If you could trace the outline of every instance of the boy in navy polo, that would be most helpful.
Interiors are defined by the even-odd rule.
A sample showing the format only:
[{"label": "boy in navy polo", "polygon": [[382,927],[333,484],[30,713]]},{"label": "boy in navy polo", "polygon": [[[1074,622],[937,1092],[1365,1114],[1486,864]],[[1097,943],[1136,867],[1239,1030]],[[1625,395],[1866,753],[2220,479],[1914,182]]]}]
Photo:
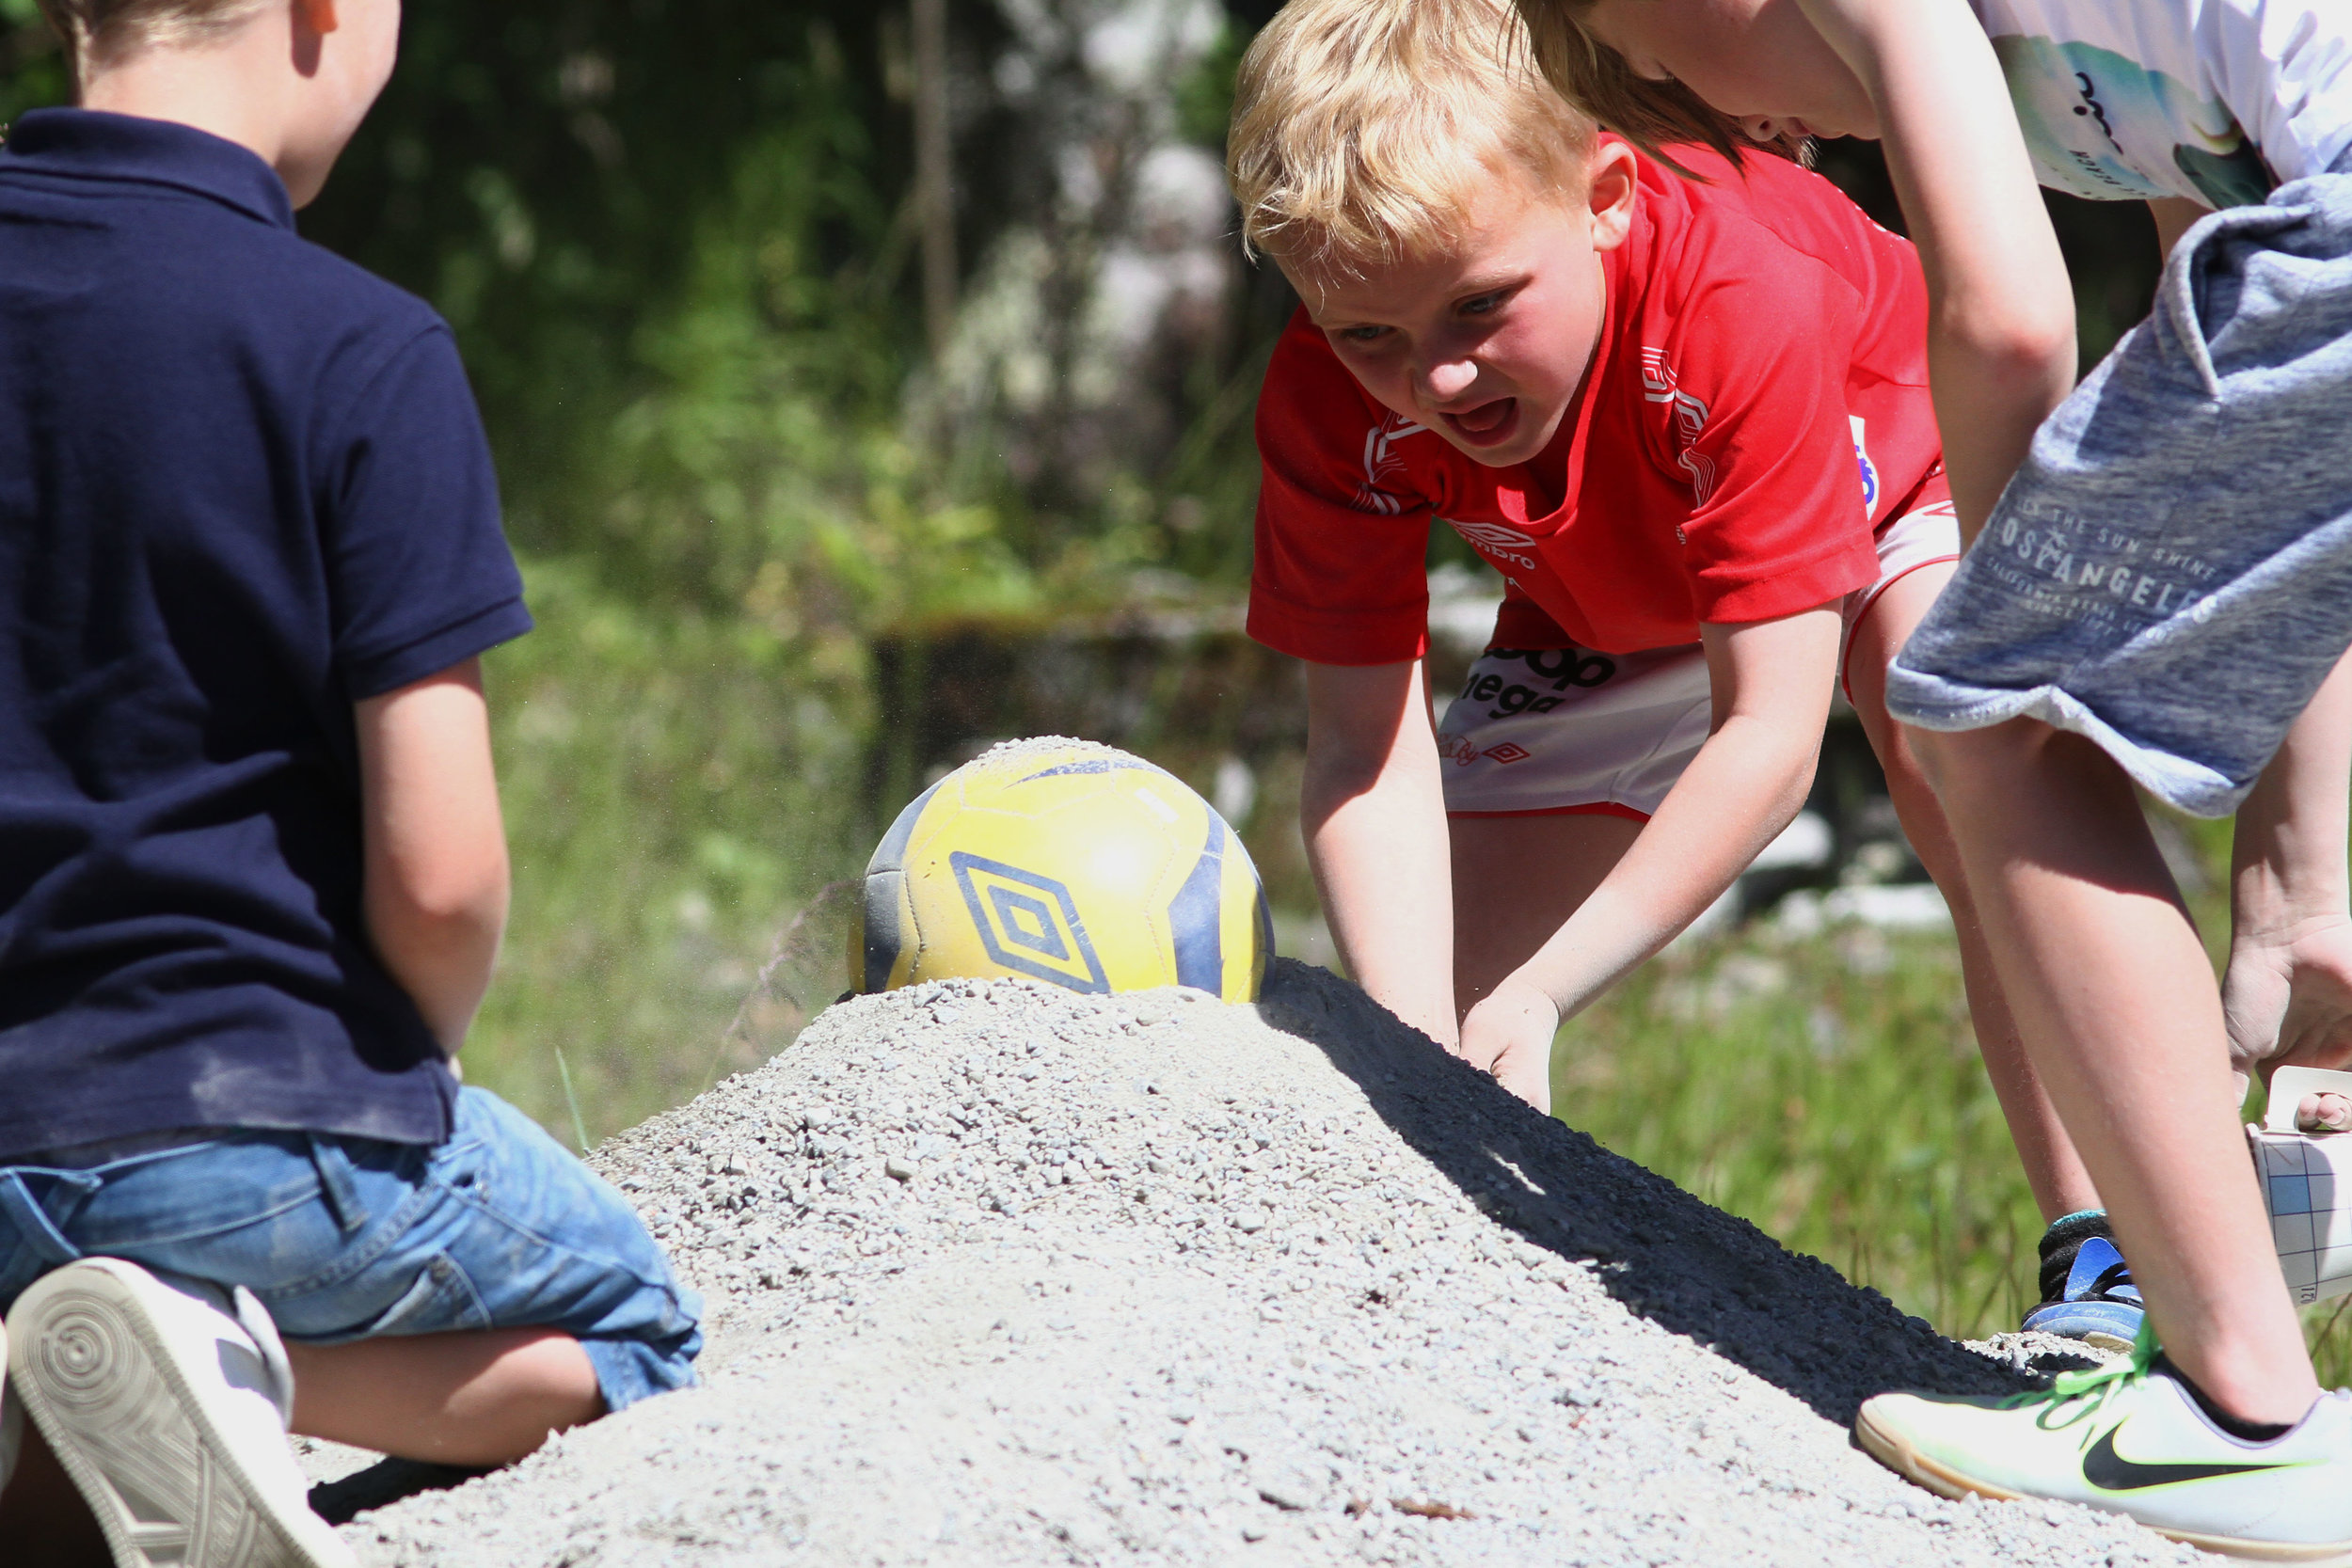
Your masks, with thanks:
[{"label": "boy in navy polo", "polygon": [[293,226],[390,71],[398,0],[43,0],[73,55],[82,107],[26,115],[0,152],[0,1309],[7,1310],[8,1379],[0,1398],[0,1539],[40,1562],[325,1564],[348,1556],[308,1509],[283,1437],[292,1429],[426,1460],[502,1464],[561,1429],[691,1381],[699,1311],[626,1203],[508,1106],[456,1083],[452,1061],[486,986],[506,907],[507,872],[477,656],[531,626],[500,527],[490,461],[451,335],[429,308],[297,238]]}]

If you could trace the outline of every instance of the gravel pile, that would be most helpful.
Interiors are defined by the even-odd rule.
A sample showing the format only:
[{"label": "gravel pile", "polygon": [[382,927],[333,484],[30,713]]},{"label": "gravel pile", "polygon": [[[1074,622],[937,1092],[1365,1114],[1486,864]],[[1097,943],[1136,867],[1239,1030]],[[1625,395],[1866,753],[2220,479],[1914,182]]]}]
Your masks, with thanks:
[{"label": "gravel pile", "polygon": [[605,1146],[594,1162],[633,1196],[713,1309],[705,1386],[576,1432],[513,1469],[362,1514],[343,1531],[366,1563],[512,1568],[675,1564],[1201,1564],[2124,1563],[2196,1561],[2196,1555],[2114,1519],[2054,1505],[1949,1504],[1897,1481],[1849,1446],[1844,1427],[1862,1397],[1898,1384],[1994,1392],[2022,1386],[2029,1345],[1979,1355],[1517,1101],[1323,972],[1278,960],[1256,1009],[1171,991],[1097,999],[1022,983],[941,982],[833,1007],[782,1057]]}]

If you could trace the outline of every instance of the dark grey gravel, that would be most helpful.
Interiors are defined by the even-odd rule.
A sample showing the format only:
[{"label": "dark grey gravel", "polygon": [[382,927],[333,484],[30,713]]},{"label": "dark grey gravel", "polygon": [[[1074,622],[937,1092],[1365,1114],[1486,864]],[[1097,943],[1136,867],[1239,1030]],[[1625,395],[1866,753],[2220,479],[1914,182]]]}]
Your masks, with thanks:
[{"label": "dark grey gravel", "polygon": [[1861,1398],[1894,1385],[1999,1392],[2053,1365],[2050,1346],[2011,1342],[1979,1354],[1515,1101],[1325,973],[1278,960],[1256,1009],[1174,990],[1099,999],[1022,983],[942,982],[834,1006],[779,1058],[604,1146],[593,1162],[633,1197],[712,1307],[705,1385],[574,1433],[513,1469],[361,1514],[343,1532],[367,1563],[513,1568],[675,1564],[2044,1564],[2075,1568],[2195,1560],[2195,1554],[2110,1517],[2050,1504],[1952,1504],[1904,1484],[1850,1447],[1845,1425]]}]

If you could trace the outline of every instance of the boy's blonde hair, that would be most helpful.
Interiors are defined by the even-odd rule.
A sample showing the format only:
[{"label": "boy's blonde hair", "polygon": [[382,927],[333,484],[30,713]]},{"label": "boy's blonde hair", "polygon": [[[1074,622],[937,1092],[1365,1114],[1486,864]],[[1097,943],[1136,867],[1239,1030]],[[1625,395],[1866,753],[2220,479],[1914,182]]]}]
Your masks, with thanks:
[{"label": "boy's blonde hair", "polygon": [[1244,245],[1289,263],[1357,269],[1436,246],[1456,232],[1472,198],[1506,165],[1517,165],[1554,192],[1581,191],[1581,156],[1593,144],[1594,125],[1553,91],[1534,64],[1523,26],[1507,0],[1292,0],[1255,38],[1241,64],[1228,146],[1228,175],[1241,210]]},{"label": "boy's blonde hair", "polygon": [[[1736,124],[1676,81],[1645,79],[1635,74],[1621,55],[1591,35],[1581,22],[1594,0],[1515,0],[1538,68],[1560,94],[1597,120],[1655,156],[1672,142],[1707,145],[1737,165],[1742,150],[1759,148],[1737,133]],[[1809,163],[1805,149],[1774,144],[1760,150]],[[1683,172],[1669,157],[1661,160]]]},{"label": "boy's blonde hair", "polygon": [[76,71],[147,46],[196,43],[232,30],[265,7],[269,0],[39,0],[41,9],[63,41]]}]

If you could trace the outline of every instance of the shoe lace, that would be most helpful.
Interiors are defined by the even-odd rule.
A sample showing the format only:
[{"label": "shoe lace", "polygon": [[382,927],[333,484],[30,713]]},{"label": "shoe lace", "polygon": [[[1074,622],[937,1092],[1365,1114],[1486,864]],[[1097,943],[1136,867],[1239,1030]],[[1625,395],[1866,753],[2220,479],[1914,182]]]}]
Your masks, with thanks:
[{"label": "shoe lace", "polygon": [[[2109,1266],[2098,1275],[2081,1299],[2122,1303],[2139,1307],[2140,1299],[2127,1261],[2120,1261]],[[2123,1291],[2130,1291],[2130,1295],[2120,1294]]]},{"label": "shoe lace", "polygon": [[2147,1375],[2159,1349],[2150,1326],[2143,1320],[2128,1359],[2090,1370],[2059,1372],[2048,1390],[2036,1390],[2013,1396],[2003,1402],[2003,1408],[2021,1409],[2040,1404],[2045,1407],[2036,1416],[2036,1424],[2049,1431],[2058,1432],[2091,1419],[2113,1399],[2135,1386]]}]

